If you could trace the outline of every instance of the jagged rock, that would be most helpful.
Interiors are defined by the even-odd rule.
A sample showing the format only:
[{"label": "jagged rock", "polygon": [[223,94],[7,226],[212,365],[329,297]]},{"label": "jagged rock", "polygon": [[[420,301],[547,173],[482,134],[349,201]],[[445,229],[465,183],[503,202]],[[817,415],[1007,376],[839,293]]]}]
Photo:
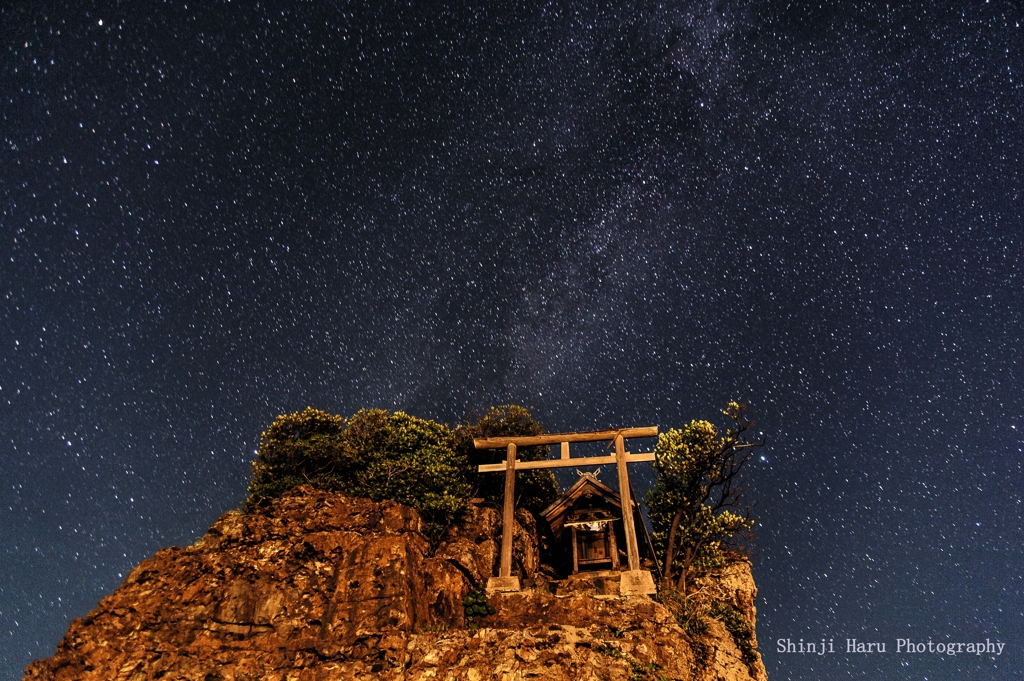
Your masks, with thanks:
[{"label": "jagged rock", "polygon": [[[25,679],[131,681],[147,679],[319,681],[329,679],[610,679],[652,678],[741,681],[766,679],[760,660],[746,661],[726,627],[714,620],[700,640],[688,638],[666,607],[647,597],[605,595],[597,580],[546,582],[541,570],[535,523],[526,511],[517,515],[515,566],[528,590],[490,597],[497,612],[468,626],[462,598],[494,574],[499,555],[500,517],[496,509],[472,504],[463,523],[449,529],[433,547],[415,510],[390,502],[376,502],[301,487],[255,513],[226,512],[193,547],[165,549],[138,565],[117,591],[103,599],[92,613],[73,622],[53,657],[29,664]],[[723,569],[718,580],[731,603],[753,624],[755,590],[747,562],[736,562]]]}]

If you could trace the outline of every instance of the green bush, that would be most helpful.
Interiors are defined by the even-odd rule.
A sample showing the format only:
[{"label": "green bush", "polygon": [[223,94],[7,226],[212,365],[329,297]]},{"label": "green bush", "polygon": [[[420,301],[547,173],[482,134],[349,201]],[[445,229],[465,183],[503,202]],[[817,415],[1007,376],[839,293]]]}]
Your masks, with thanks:
[{"label": "green bush", "polygon": [[454,434],[446,425],[397,412],[393,413],[377,409],[360,411],[348,420],[308,407],[303,411],[278,417],[261,438],[245,508],[252,509],[263,499],[276,497],[295,486],[308,483],[318,488],[379,500],[389,499],[414,507],[421,513],[431,533],[438,534],[458,516],[467,504],[470,494],[465,456],[456,449]]},{"label": "green bush", "polygon": [[[477,473],[477,465],[505,461],[506,450],[475,450],[473,443],[474,438],[541,435],[545,433],[544,427],[535,419],[527,408],[517,405],[491,406],[486,413],[474,423],[461,426],[456,429],[455,434],[458,450],[471,464],[468,476],[474,495],[497,504],[502,503],[504,491],[504,475],[495,472]],[[561,492],[552,470],[536,469],[516,473],[515,488],[518,507],[526,508],[536,515],[560,496]],[[517,460],[532,461],[548,458],[549,446],[535,446],[517,449]]]},{"label": "green bush", "polygon": [[738,609],[730,604],[717,601],[711,606],[710,615],[721,622],[732,636],[742,654],[743,660],[749,665],[754,663],[757,659],[754,644],[754,630],[749,622]]},{"label": "green bush", "polygon": [[324,489],[337,489],[334,480],[345,477],[346,471],[354,466],[354,461],[343,461],[341,449],[341,434],[345,431],[346,421],[342,418],[308,407],[302,412],[279,416],[261,436],[256,460],[253,464],[253,475],[248,490],[247,507],[265,498],[277,497],[290,488],[307,483]]},{"label": "green bush", "polygon": [[694,596],[684,596],[675,590],[663,588],[658,595],[658,599],[667,607],[683,630],[692,636],[700,636],[706,632],[706,618],[710,616],[711,604],[707,600]]},{"label": "green bush", "polygon": [[745,417],[745,407],[736,402],[730,402],[722,412],[733,420],[734,425],[723,432],[706,420],[693,420],[682,430],[672,429],[660,434],[655,450],[657,479],[646,496],[653,533],[653,543],[662,565],[662,589],[676,589],[685,598],[694,578],[724,564],[724,549],[732,542],[739,542],[748,537],[754,522],[744,498],[744,486],[740,483],[739,474],[752,455],[753,449],[763,443],[748,441],[745,435],[754,423]]},{"label": "green bush", "polygon": [[479,624],[476,620],[481,617],[485,617],[496,613],[495,608],[488,603],[486,592],[481,589],[475,589],[467,593],[463,600],[465,616],[469,628],[474,629],[478,628]]}]

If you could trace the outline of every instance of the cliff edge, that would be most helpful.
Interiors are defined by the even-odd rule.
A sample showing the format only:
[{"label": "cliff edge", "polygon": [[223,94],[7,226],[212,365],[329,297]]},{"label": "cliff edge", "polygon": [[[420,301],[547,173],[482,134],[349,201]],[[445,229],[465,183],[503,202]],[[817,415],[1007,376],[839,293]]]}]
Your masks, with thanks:
[{"label": "cliff edge", "polygon": [[556,581],[542,574],[532,515],[517,513],[515,568],[525,586],[523,592],[488,596],[494,614],[467,616],[466,595],[476,596],[499,559],[500,517],[496,509],[472,504],[464,520],[432,545],[415,510],[392,502],[379,502],[301,487],[251,513],[227,512],[195,546],[161,550],[138,566],[119,588],[85,617],[74,620],[53,657],[29,664],[24,678],[60,681],[178,679],[201,681],[369,679],[597,679],[608,680],[763,681],[767,678],[753,637],[755,587],[748,562],[736,559],[712,577],[716,595],[732,617],[708,619],[705,632],[690,636],[664,605],[647,596],[621,596],[600,577]]}]

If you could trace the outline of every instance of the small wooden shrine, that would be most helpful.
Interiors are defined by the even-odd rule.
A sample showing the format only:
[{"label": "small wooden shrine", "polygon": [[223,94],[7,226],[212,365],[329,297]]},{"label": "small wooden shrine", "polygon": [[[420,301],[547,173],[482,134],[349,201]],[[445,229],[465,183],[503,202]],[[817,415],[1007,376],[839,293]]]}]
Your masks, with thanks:
[{"label": "small wooden shrine", "polygon": [[558,500],[541,513],[550,525],[554,541],[563,547],[568,546],[572,559],[572,574],[599,569],[619,570],[619,539],[616,535],[616,521],[621,527],[621,502],[617,493],[599,481],[593,474],[584,473],[576,483]]},{"label": "small wooden shrine", "polygon": [[[557,500],[541,513],[550,526],[555,544],[563,555],[565,563],[571,564],[571,574],[608,570],[618,572],[625,561],[625,529],[622,520],[622,504],[618,492],[603,483],[593,473],[582,473],[578,481]],[[634,526],[643,537],[638,543],[641,560],[645,559],[650,541],[638,509],[634,508]]]}]

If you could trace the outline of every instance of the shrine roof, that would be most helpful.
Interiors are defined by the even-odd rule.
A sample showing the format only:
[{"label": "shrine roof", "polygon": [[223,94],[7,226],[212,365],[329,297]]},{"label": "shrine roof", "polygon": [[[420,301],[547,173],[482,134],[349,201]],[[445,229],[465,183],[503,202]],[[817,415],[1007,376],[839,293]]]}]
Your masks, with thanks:
[{"label": "shrine roof", "polygon": [[541,513],[550,523],[553,519],[567,512],[574,502],[585,494],[588,490],[592,490],[606,499],[612,504],[621,508],[621,500],[618,492],[600,481],[593,473],[581,473],[579,480],[562,494],[560,498],[544,509]]}]

